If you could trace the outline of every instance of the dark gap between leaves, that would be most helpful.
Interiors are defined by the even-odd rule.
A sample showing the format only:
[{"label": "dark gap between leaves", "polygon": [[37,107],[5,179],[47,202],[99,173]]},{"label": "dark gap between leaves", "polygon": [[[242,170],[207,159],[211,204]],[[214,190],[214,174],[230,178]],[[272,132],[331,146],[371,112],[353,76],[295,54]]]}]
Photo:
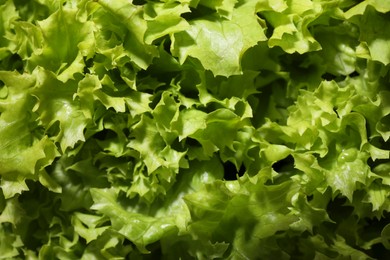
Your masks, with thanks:
[{"label": "dark gap between leaves", "polygon": [[292,155],[290,155],[285,158],[279,161],[275,162],[272,166],[272,167],[275,171],[279,173],[286,172],[294,170],[294,159]]},{"label": "dark gap between leaves", "polygon": [[246,169],[243,163],[241,165],[238,171],[237,171],[236,167],[232,162],[228,161],[227,161],[223,163],[224,173],[224,179],[229,181],[230,180],[237,180],[237,174],[239,178],[240,177],[245,173]]}]

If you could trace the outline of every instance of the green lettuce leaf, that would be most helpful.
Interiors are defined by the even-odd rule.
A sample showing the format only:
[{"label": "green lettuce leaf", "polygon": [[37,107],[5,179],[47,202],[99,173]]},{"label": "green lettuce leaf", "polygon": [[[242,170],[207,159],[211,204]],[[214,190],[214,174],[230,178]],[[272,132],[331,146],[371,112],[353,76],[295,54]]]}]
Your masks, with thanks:
[{"label": "green lettuce leaf", "polygon": [[379,3],[370,3],[378,10],[376,10],[370,5],[366,2],[363,3],[350,9],[346,14],[347,17],[351,17],[351,21],[358,24],[360,31],[360,35],[359,40],[364,44],[366,44],[370,54],[369,54],[373,60],[381,62],[386,65],[389,64],[389,49],[386,44],[386,40],[390,36],[386,33],[380,33],[380,38],[375,28],[386,28],[388,21],[386,14],[385,14],[388,10],[389,6],[386,7],[385,5],[381,6],[378,1],[368,1],[371,2],[377,2]]},{"label": "green lettuce leaf", "polygon": [[[320,50],[322,46],[313,37],[307,27],[321,14],[321,5],[317,2],[313,2],[309,0],[293,0],[286,3],[280,1],[270,4],[260,4],[258,9],[270,24],[272,27],[272,34],[268,41],[268,45],[271,47],[278,46],[282,48],[285,52],[290,53],[297,52],[302,54],[306,52]],[[267,3],[272,1],[263,1]]]},{"label": "green lettuce leaf", "polygon": [[259,42],[266,40],[263,28],[258,17],[255,14],[255,8],[252,3],[245,3],[234,10],[231,19],[222,18],[215,15],[211,15],[190,21],[190,28],[184,32],[174,34],[172,38],[172,53],[179,58],[179,60],[182,64],[189,56],[199,60],[205,69],[212,71],[214,75],[229,76],[242,73],[240,64],[240,60],[245,51]]},{"label": "green lettuce leaf", "polygon": [[[77,85],[74,81],[70,81],[67,83],[63,83],[56,78],[50,71],[39,69],[35,71],[38,80],[37,84],[32,91],[32,95],[36,97],[38,101],[33,110],[39,115],[39,119],[46,129],[52,129],[57,141],[60,143],[61,149],[63,152],[69,147],[73,147],[79,141],[83,141],[85,140],[83,132],[90,119],[83,114],[80,108],[80,102],[73,102],[73,96],[77,89]],[[60,125],[55,125],[57,121]],[[55,89],[51,87],[55,85]]]},{"label": "green lettuce leaf", "polygon": [[[74,73],[81,73],[84,67],[83,56],[90,56],[93,52],[94,39],[92,37],[93,25],[90,21],[86,22],[81,22],[76,19],[76,10],[64,7],[55,12],[48,18],[38,23],[39,30],[34,28],[28,30],[19,30],[23,33],[29,33],[30,30],[34,32],[35,42],[33,39],[28,47],[33,50],[30,57],[27,58],[28,62],[26,67],[31,73],[38,65],[57,74],[60,81],[66,81],[73,78]],[[58,24],[63,24],[61,31],[55,26]]]}]

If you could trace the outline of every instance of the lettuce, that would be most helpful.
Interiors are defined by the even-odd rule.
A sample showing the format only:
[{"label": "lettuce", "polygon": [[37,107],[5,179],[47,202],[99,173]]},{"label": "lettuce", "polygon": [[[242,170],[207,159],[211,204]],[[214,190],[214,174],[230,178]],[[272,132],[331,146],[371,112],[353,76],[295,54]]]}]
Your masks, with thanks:
[{"label": "lettuce", "polygon": [[128,0],[13,1],[1,0],[0,5],[0,259],[345,259],[383,259],[390,249],[390,91],[389,87],[390,35],[385,29],[390,22],[390,6],[386,1],[320,0],[162,0],[158,1]]}]

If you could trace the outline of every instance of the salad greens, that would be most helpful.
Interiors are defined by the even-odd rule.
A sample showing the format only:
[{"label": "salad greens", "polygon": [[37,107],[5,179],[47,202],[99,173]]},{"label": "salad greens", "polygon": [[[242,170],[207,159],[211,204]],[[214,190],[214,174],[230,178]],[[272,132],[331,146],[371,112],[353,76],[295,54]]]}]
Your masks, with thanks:
[{"label": "salad greens", "polygon": [[0,259],[327,259],[379,259],[390,251],[390,32],[390,2],[377,0],[70,0],[0,0]]}]

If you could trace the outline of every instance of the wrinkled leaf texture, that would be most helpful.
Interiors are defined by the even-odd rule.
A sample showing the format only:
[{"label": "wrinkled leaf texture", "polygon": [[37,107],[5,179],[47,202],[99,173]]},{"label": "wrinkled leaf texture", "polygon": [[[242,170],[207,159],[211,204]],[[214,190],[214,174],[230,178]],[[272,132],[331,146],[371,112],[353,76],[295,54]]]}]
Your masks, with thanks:
[{"label": "wrinkled leaf texture", "polygon": [[317,0],[144,0],[81,0],[59,1],[43,0],[23,1],[1,0],[0,5],[0,259],[383,259],[390,249],[390,163],[389,159],[390,141],[390,33],[390,6],[387,1]]}]

